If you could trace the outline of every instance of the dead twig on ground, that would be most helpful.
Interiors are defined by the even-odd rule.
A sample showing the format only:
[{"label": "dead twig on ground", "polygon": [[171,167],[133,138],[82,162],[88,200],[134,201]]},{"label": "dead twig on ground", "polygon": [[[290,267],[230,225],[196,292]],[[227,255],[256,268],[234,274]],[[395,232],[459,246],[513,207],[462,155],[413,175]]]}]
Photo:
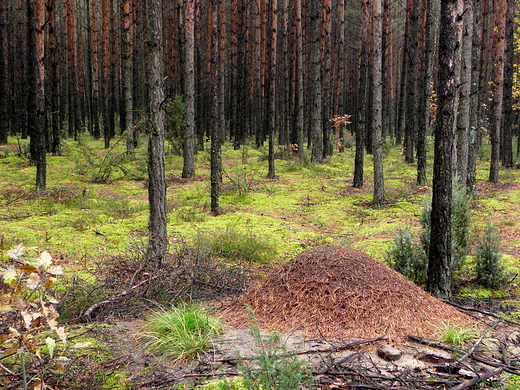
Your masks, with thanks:
[{"label": "dead twig on ground", "polygon": [[520,326],[520,323],[507,319],[501,316],[494,313],[485,311],[478,309],[475,308],[462,306],[454,303],[447,300],[442,301],[457,308],[464,311],[471,311],[479,313],[496,318],[505,322],[516,326]]},{"label": "dead twig on ground", "polygon": [[137,289],[141,286],[152,281],[152,280],[156,279],[161,275],[157,274],[145,280],[144,280],[139,283],[120,293],[114,295],[110,298],[103,301],[95,304],[89,307],[79,318],[89,320],[90,322],[92,313],[100,307],[104,305],[112,303],[121,299],[133,291]]},{"label": "dead twig on ground", "polygon": [[[472,356],[471,358],[476,361],[485,365],[497,368],[502,368],[506,372],[517,375],[520,375],[520,368],[490,361],[476,356]],[[452,352],[465,354],[465,352],[454,348],[426,340],[418,336],[408,335],[410,339],[421,344],[444,350]]]},{"label": "dead twig on ground", "polygon": [[[288,357],[298,355],[331,352],[337,352],[356,346],[370,343],[379,341],[388,340],[388,337],[382,335],[381,337],[357,341],[336,347],[329,348],[323,349],[317,349],[302,351],[291,353],[284,353],[279,355],[279,357]],[[210,360],[208,363],[212,363],[233,362],[243,360],[251,360],[256,357],[240,357],[238,358],[227,358]]]},{"label": "dead twig on ground", "polygon": [[503,371],[503,367],[501,367],[497,369],[478,376],[472,379],[462,383],[452,388],[451,390],[462,390],[474,385],[478,383],[484,382],[488,379],[493,376],[498,375]]}]

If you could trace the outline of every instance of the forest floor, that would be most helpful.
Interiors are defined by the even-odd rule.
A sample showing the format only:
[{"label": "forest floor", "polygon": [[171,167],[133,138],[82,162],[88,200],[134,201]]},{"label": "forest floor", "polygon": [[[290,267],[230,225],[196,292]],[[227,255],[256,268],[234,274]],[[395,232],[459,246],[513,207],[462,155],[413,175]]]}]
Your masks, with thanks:
[{"label": "forest floor", "polygon": [[[36,246],[52,254],[54,262],[64,267],[67,276],[61,290],[60,311],[73,345],[79,346],[61,380],[55,379],[54,389],[171,389],[188,388],[224,377],[235,377],[241,365],[252,361],[263,348],[251,334],[252,325],[230,310],[253,286],[263,286],[264,277],[275,274],[308,249],[338,245],[357,250],[382,263],[397,231],[407,225],[416,241],[422,228],[419,219],[430,188],[415,185],[415,165],[404,163],[400,148],[385,150],[385,206],[378,210],[372,208],[371,156],[366,157],[366,183],[363,189],[352,188],[353,148],[319,165],[298,163],[288,152],[276,161],[277,179],[266,180],[265,150],[245,146],[239,151],[223,148],[222,216],[209,214],[209,178],[208,152],[197,155],[197,177],[187,180],[179,177],[183,158],[169,154],[167,158],[169,229],[172,257],[209,244],[207,237],[245,241],[258,256],[247,260],[222,257],[217,260],[230,266],[223,271],[209,260],[203,270],[173,266],[167,270],[172,276],[161,287],[145,284],[120,299],[119,294],[147,279],[135,277],[147,232],[146,166],[143,159],[125,162],[123,144],[104,152],[102,142],[81,140],[64,144],[64,156],[49,156],[49,191],[40,197],[33,192],[34,168],[28,165],[21,140],[13,140],[11,147],[0,150],[0,246],[4,252],[21,242],[27,247]],[[501,170],[500,185],[486,182],[489,161],[480,157],[477,173],[477,197],[472,203],[472,244],[478,243],[488,222],[492,222],[501,238],[502,259],[510,277],[508,286],[496,291],[476,286],[472,270],[474,257],[470,255],[463,277],[454,284],[452,302],[473,310],[462,310],[478,336],[469,343],[456,348],[430,330],[413,341],[408,332],[388,337],[384,327],[374,334],[337,332],[320,327],[321,335],[297,326],[282,329],[264,322],[260,327],[267,341],[271,330],[280,334],[273,353],[283,361],[285,348],[311,363],[319,389],[377,388],[448,389],[500,368],[504,371],[486,379],[499,388],[516,389],[520,376],[516,367],[520,358],[520,329],[515,322],[520,316],[517,276],[520,271],[520,170]],[[148,313],[172,303],[194,288],[183,284],[185,274],[196,271],[211,278],[205,287],[198,285],[199,297],[221,314],[226,331],[200,361],[179,365],[147,355],[142,349],[138,335]],[[448,348],[468,351],[485,332],[476,352],[485,363],[469,359],[457,364],[459,353]],[[378,356],[378,347],[389,345],[403,352],[401,359],[389,361]],[[91,319],[81,318],[85,311],[97,303],[119,297],[96,309]],[[393,298],[396,307],[406,307],[412,298]],[[383,314],[398,320],[399,316],[389,305]],[[427,339],[437,344],[429,346],[416,342]],[[158,304],[149,297],[165,294]],[[217,294],[207,286],[219,282]],[[6,388],[21,388],[13,381]],[[375,309],[380,302],[367,300]],[[317,287],[332,286],[329,281]]]}]

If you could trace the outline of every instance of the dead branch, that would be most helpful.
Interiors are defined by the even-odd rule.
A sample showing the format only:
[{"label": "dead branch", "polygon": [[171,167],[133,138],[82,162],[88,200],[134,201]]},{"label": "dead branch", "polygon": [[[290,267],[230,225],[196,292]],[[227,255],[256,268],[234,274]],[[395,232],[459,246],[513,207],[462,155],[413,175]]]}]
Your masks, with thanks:
[{"label": "dead branch", "polygon": [[88,308],[79,318],[89,320],[90,322],[92,313],[100,307],[107,304],[112,303],[124,297],[141,286],[152,281],[153,280],[158,278],[160,274],[157,274],[135,285],[120,293],[114,295],[110,298],[103,301],[95,304]]},{"label": "dead branch", "polygon": [[464,361],[467,358],[472,355],[478,346],[483,340],[488,333],[496,328],[500,322],[496,320],[495,324],[491,327],[485,330],[477,341],[467,353],[462,356],[454,362],[454,365],[457,365]]},{"label": "dead branch", "polygon": [[447,300],[442,301],[457,308],[464,311],[471,311],[479,313],[496,318],[505,322],[516,326],[520,326],[520,323],[507,319],[494,313],[481,310],[474,308],[462,306],[454,303]]},{"label": "dead branch", "polygon": [[[520,375],[520,368],[515,367],[493,362],[476,356],[472,356],[471,358],[476,361],[483,364],[493,367],[497,368],[501,368],[505,371],[512,374]],[[452,352],[465,354],[465,352],[451,347],[429,341],[417,336],[409,335],[408,336],[410,339],[421,344],[444,350]]]},{"label": "dead branch", "polygon": [[503,367],[501,367],[497,369],[476,377],[470,380],[464,382],[452,388],[451,390],[460,390],[465,389],[478,383],[484,382],[489,378],[493,376],[498,375],[503,371]]},{"label": "dead branch", "polygon": [[[342,345],[337,347],[333,347],[324,349],[316,349],[297,352],[291,353],[286,353],[278,355],[280,357],[288,357],[298,355],[331,352],[338,352],[356,346],[370,343],[379,341],[388,340],[388,337],[382,335],[381,337],[362,340],[357,341]],[[243,360],[251,360],[255,357],[244,358],[238,357],[240,358],[227,358],[211,360],[207,363],[212,363],[233,362]]]}]

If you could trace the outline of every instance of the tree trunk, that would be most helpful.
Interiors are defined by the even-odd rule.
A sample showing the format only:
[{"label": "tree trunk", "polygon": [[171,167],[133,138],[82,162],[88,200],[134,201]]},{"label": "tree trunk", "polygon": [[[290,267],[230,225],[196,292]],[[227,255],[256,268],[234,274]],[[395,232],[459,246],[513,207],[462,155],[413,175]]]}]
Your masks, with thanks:
[{"label": "tree trunk", "polygon": [[370,27],[370,12],[368,0],[361,0],[362,8],[360,28],[360,59],[359,80],[358,95],[357,99],[359,108],[358,113],[356,131],[356,144],[353,185],[354,188],[362,188],[364,183],[364,159],[365,137],[367,116],[368,104],[367,100],[369,60],[368,56]]},{"label": "tree trunk", "polygon": [[221,214],[220,203],[220,185],[222,168],[221,155],[221,134],[219,125],[218,110],[218,104],[219,94],[218,81],[221,77],[220,73],[219,42],[220,35],[218,31],[220,18],[218,16],[220,9],[220,4],[222,0],[209,0],[208,19],[210,20],[211,46],[211,69],[213,76],[210,82],[212,94],[211,115],[210,123],[211,141],[210,162],[211,170],[210,174],[211,188],[211,212],[215,215]]},{"label": "tree trunk", "polygon": [[453,134],[455,115],[456,74],[455,76],[456,61],[459,57],[457,53],[461,38],[459,20],[462,8],[462,0],[441,0],[441,9],[438,64],[438,108],[436,120],[435,135],[434,170],[432,200],[430,245],[426,290],[435,295],[441,297],[449,296],[451,292],[451,273],[450,269],[451,253],[451,210],[452,188],[452,153],[454,134]]},{"label": "tree trunk", "polygon": [[123,0],[121,4],[122,8],[122,91],[124,103],[122,112],[123,112],[121,124],[121,132],[126,134],[126,142],[127,154],[130,159],[134,159],[135,134],[134,130],[133,107],[133,19],[134,17],[132,5],[132,0]]},{"label": "tree trunk", "polygon": [[419,95],[419,100],[417,125],[417,184],[422,185],[426,185],[427,179],[426,173],[427,163],[427,136],[429,127],[430,111],[430,91],[433,51],[434,30],[433,27],[434,19],[432,13],[431,0],[423,0],[423,4],[422,8],[424,23],[424,32],[422,35],[422,44],[423,50],[420,68],[420,79],[418,91]]},{"label": "tree trunk", "polygon": [[277,0],[271,0],[271,9],[269,13],[270,17],[269,36],[268,38],[269,42],[269,61],[268,84],[268,109],[267,107],[268,125],[267,134],[269,134],[268,172],[267,177],[273,179],[276,177],[275,170],[274,145],[276,125],[276,92],[277,56],[277,36],[278,16]]},{"label": "tree trunk", "polygon": [[373,106],[373,113],[372,117],[373,123],[373,135],[372,139],[373,143],[374,183],[373,205],[376,209],[382,207],[384,200],[383,154],[382,123],[382,108],[383,104],[382,89],[382,8],[381,0],[374,0],[372,5],[373,23],[372,31],[373,39],[372,72]]},{"label": "tree trunk", "polygon": [[480,78],[478,77],[480,68],[481,48],[482,16],[482,12],[481,0],[473,0],[473,17],[474,25],[472,41],[472,50],[473,54],[472,63],[472,86],[470,98],[470,125],[468,159],[468,171],[467,180],[465,184],[470,192],[476,192],[476,177],[477,141],[477,132],[480,125],[480,121],[479,114],[480,114],[479,103]]},{"label": "tree trunk", "polygon": [[417,116],[418,112],[417,107],[417,99],[418,73],[420,64],[418,60],[419,48],[420,25],[419,21],[419,0],[407,0],[407,22],[410,26],[410,32],[408,50],[405,54],[408,60],[407,73],[406,105],[405,136],[404,142],[405,156],[406,163],[414,163],[414,147],[416,138]]},{"label": "tree trunk", "polygon": [[332,40],[331,36],[332,32],[332,20],[331,16],[332,10],[332,4],[331,0],[322,0],[322,34],[321,42],[322,54],[321,58],[322,64],[322,97],[323,101],[322,105],[323,129],[323,158],[326,158],[332,155],[331,142],[331,124],[330,120],[332,116]]},{"label": "tree trunk", "polygon": [[473,0],[464,0],[463,29],[461,60],[460,82],[459,95],[459,105],[457,120],[457,131],[456,135],[457,143],[457,163],[456,165],[459,183],[465,185],[467,181],[468,173],[469,139],[470,123],[470,105],[472,78],[472,51],[473,29],[474,24],[473,17]]},{"label": "tree trunk", "polygon": [[297,150],[300,162],[303,162],[305,154],[304,149],[304,80],[303,57],[303,40],[302,19],[301,0],[295,0],[295,8],[296,14],[295,18],[296,28],[296,72],[297,84],[296,113]]},{"label": "tree trunk", "polygon": [[184,144],[183,157],[184,156],[182,178],[192,178],[195,174],[195,41],[194,18],[195,11],[194,0],[186,0],[184,11],[185,23],[184,22],[185,34],[184,84],[185,94],[186,126],[184,138]]},{"label": "tree trunk", "polygon": [[8,140],[9,124],[9,102],[7,92],[7,71],[6,67],[7,47],[7,23],[6,19],[7,7],[7,0],[0,0],[0,144],[7,144]]},{"label": "tree trunk", "polygon": [[40,194],[46,192],[46,147],[45,104],[45,37],[44,33],[45,21],[45,8],[43,0],[28,0],[27,5],[28,39],[28,50],[27,54],[29,82],[30,89],[28,103],[28,118],[30,141],[31,156],[36,167],[36,192]]},{"label": "tree trunk", "polygon": [[513,168],[512,138],[513,134],[512,130],[514,121],[513,100],[514,59],[514,50],[515,9],[515,0],[507,0],[506,29],[505,69],[504,70],[504,93],[503,116],[503,129],[501,151],[501,157],[502,165],[507,168]]},{"label": "tree trunk", "polygon": [[321,10],[321,0],[310,0],[309,6],[310,40],[311,49],[310,60],[310,77],[311,89],[310,94],[311,106],[310,141],[312,149],[311,157],[311,161],[319,163],[322,162],[323,154],[322,103],[321,66],[321,46],[320,42],[321,20],[320,16]]},{"label": "tree trunk", "polygon": [[149,24],[148,31],[149,37],[148,41],[150,99],[150,117],[151,131],[149,136],[148,153],[148,193],[150,214],[149,219],[149,232],[148,257],[149,261],[154,264],[161,264],[167,251],[167,243],[166,190],[164,141],[165,131],[165,114],[163,104],[165,100],[164,89],[164,65],[162,31],[162,0],[147,0]]},{"label": "tree trunk", "polygon": [[494,40],[495,50],[494,57],[495,61],[494,90],[492,105],[492,122],[490,131],[491,145],[491,162],[489,176],[489,182],[494,183],[498,183],[499,177],[500,152],[501,132],[502,116],[504,89],[505,48],[506,46],[505,34],[506,20],[506,9],[507,5],[506,0],[494,0],[493,21]]}]

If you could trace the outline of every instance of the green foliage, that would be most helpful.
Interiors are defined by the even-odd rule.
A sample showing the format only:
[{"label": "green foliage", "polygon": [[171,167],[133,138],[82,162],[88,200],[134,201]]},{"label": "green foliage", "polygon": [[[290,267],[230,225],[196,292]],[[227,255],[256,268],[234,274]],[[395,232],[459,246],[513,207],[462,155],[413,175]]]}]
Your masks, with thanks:
[{"label": "green foliage", "polygon": [[[394,245],[387,254],[386,260],[392,268],[401,273],[418,285],[424,285],[426,281],[428,260],[428,256],[430,245],[431,219],[431,199],[426,198],[423,204],[423,210],[420,218],[420,222],[423,228],[419,236],[420,246],[414,243],[408,228],[399,230],[395,236]],[[466,190],[456,183],[453,188],[452,203],[452,245],[451,270],[452,277],[461,271],[471,246],[470,238],[471,226],[471,198],[466,194]]]},{"label": "green foliage", "polygon": [[[258,354],[250,359],[251,364],[246,364],[243,360],[238,364],[238,370],[241,375],[241,389],[248,390],[288,390],[309,388],[314,388],[313,384],[314,380],[311,373],[311,369],[306,361],[298,359],[296,355],[287,352],[285,345],[278,346],[279,342],[279,336],[273,335],[266,338],[262,337],[259,327],[253,326],[250,331],[258,348]],[[228,389],[237,389],[232,384]]]},{"label": "green foliage", "polygon": [[393,247],[387,252],[386,261],[389,264],[391,268],[399,272],[418,285],[425,285],[427,272],[427,258],[425,252],[421,246],[413,242],[408,226],[403,229],[399,229],[395,236]]},{"label": "green foliage", "polygon": [[476,338],[477,332],[472,328],[465,328],[458,325],[448,322],[440,324],[437,330],[438,334],[444,342],[457,346],[464,346],[465,342]]},{"label": "green foliage", "polygon": [[165,102],[166,128],[166,139],[170,146],[172,153],[180,155],[183,149],[184,139],[185,117],[185,104],[181,95],[176,95],[174,99],[170,99]]},{"label": "green foliage", "polygon": [[170,358],[178,362],[190,359],[199,358],[202,354],[210,345],[211,338],[217,335],[221,332],[221,326],[218,320],[210,316],[207,310],[201,305],[184,303],[166,310],[157,312],[150,316],[143,328],[140,336],[144,343],[145,349],[161,358]]},{"label": "green foliage", "polygon": [[81,175],[86,177],[91,181],[95,183],[106,183],[110,181],[117,170],[125,171],[124,164],[127,160],[127,156],[125,151],[120,151],[119,148],[122,138],[120,138],[109,148],[100,153],[89,147],[88,143],[80,137],[78,140],[77,148],[74,148],[71,153],[71,157],[75,164],[74,170]]},{"label": "green foliage", "polygon": [[494,233],[497,231],[492,223],[488,223],[487,227],[482,238],[476,246],[476,266],[477,282],[486,287],[493,288],[497,288],[503,285],[506,280],[505,268],[501,261],[500,248],[500,236]]},{"label": "green foliage", "polygon": [[452,254],[451,263],[452,273],[458,274],[462,269],[465,260],[469,252],[471,244],[470,236],[471,232],[471,198],[467,193],[466,189],[455,181],[452,196]]},{"label": "green foliage", "polygon": [[237,261],[244,261],[252,263],[262,263],[272,261],[276,256],[276,250],[274,245],[268,240],[259,236],[259,235],[248,228],[243,231],[229,224],[224,230],[206,231],[199,232],[193,239],[193,246],[201,249],[202,252],[206,252],[215,257]]},{"label": "green foliage", "polygon": [[[21,244],[8,252],[3,261],[3,265],[0,269],[0,274],[2,281],[8,288],[8,294],[2,296],[0,304],[0,314],[3,324],[8,332],[0,336],[0,359],[9,371],[14,372],[22,381],[23,388],[27,389],[29,381],[34,388],[45,388],[46,370],[51,366],[63,371],[65,358],[62,353],[66,346],[67,334],[64,327],[57,325],[58,313],[55,306],[59,301],[53,296],[51,288],[58,277],[63,276],[63,269],[59,266],[52,265],[52,256],[46,251],[41,252],[37,258],[26,256],[27,252],[37,248],[26,248]],[[35,376],[27,374],[30,372],[38,372]]]}]

